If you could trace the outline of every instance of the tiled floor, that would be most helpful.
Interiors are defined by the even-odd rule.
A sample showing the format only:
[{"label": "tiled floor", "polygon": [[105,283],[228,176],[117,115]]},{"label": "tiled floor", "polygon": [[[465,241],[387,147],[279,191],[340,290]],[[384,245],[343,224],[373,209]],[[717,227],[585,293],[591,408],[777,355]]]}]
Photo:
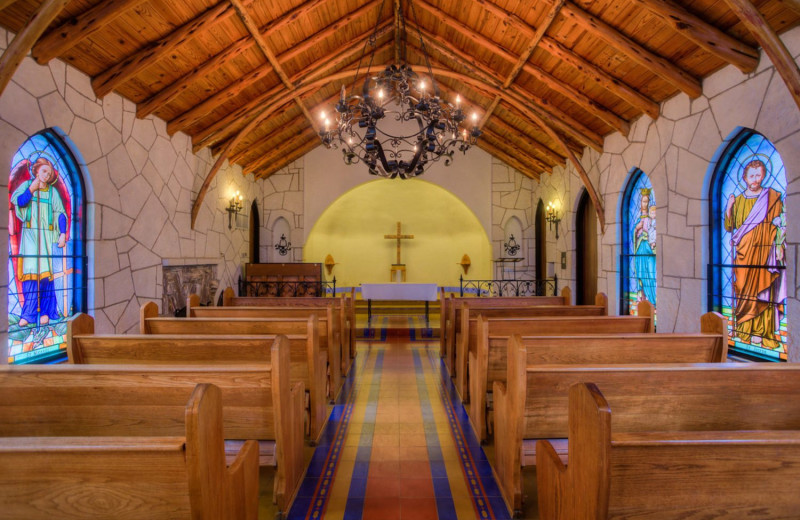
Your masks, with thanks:
[{"label": "tiled floor", "polygon": [[312,457],[307,474],[288,517],[292,519],[417,519],[474,519],[509,518],[485,455],[470,429],[465,411],[458,401],[438,355],[438,341],[427,340],[420,331],[409,333],[409,317],[391,317],[379,323],[384,329],[373,335],[374,340],[359,343],[357,360],[330,418],[323,436]]}]

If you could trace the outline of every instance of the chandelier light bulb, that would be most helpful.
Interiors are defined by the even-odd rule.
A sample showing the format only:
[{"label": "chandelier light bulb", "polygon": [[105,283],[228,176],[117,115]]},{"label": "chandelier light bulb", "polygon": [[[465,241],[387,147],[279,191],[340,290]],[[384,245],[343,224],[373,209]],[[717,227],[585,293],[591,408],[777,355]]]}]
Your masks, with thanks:
[{"label": "chandelier light bulb", "polygon": [[473,122],[477,124],[478,116],[477,112],[473,112],[471,116]]},{"label": "chandelier light bulb", "polygon": [[323,111],[320,113],[320,117],[323,121],[327,119],[325,111]]},{"label": "chandelier light bulb", "polygon": [[456,103],[457,107],[460,106],[461,102],[461,100],[460,95],[457,95],[456,99]]},{"label": "chandelier light bulb", "polygon": [[378,91],[378,95],[379,99],[383,99],[384,95],[383,89],[381,89]]},{"label": "chandelier light bulb", "polygon": [[425,81],[420,79],[419,86],[420,91],[424,92],[425,90]]}]

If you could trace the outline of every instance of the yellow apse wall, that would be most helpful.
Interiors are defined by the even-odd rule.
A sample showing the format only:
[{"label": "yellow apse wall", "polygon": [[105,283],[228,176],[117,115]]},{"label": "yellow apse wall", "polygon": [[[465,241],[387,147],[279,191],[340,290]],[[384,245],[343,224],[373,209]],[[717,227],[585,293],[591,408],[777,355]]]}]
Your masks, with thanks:
[{"label": "yellow apse wall", "polygon": [[462,201],[448,191],[434,184],[419,179],[401,180],[380,179],[360,185],[341,196],[324,211],[309,233],[304,249],[304,262],[323,262],[329,253],[336,264],[331,279],[336,276],[338,286],[356,286],[361,283],[385,283],[390,281],[390,267],[396,260],[396,240],[383,239],[385,234],[395,235],[398,220],[402,225],[402,234],[414,235],[414,239],[401,241],[401,260],[406,266],[408,283],[435,283],[441,286],[458,286],[462,268],[459,264],[464,254],[470,255],[471,263],[466,279],[491,279],[491,244],[477,217]]}]

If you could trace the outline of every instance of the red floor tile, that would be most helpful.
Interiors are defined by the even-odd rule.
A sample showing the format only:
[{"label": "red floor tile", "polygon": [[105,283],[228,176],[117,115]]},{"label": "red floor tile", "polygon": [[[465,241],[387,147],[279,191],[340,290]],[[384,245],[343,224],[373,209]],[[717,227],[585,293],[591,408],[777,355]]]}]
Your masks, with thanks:
[{"label": "red floor tile", "polygon": [[436,506],[436,502],[434,498],[409,498],[400,500],[400,504],[401,514],[400,518],[404,520],[438,520],[438,514]]},{"label": "red floor tile", "polygon": [[404,478],[419,478],[422,476],[430,477],[431,473],[429,461],[408,461],[400,460],[400,475]]},{"label": "red floor tile", "polygon": [[403,478],[399,480],[400,488],[400,498],[435,498],[435,494],[431,477],[418,478]]},{"label": "red floor tile", "polygon": [[400,475],[400,465],[398,461],[371,461],[368,473],[369,477],[384,478],[398,478]]},{"label": "red floor tile", "polygon": [[369,499],[378,498],[398,498],[400,495],[400,479],[396,478],[384,478],[370,477],[367,481],[366,493],[365,498]]},{"label": "red floor tile", "polygon": [[362,520],[398,520],[401,518],[400,503],[400,498],[365,498]]},{"label": "red floor tile", "polygon": [[401,445],[399,448],[399,460],[408,461],[428,461],[428,450],[427,446],[407,446],[401,439]]}]

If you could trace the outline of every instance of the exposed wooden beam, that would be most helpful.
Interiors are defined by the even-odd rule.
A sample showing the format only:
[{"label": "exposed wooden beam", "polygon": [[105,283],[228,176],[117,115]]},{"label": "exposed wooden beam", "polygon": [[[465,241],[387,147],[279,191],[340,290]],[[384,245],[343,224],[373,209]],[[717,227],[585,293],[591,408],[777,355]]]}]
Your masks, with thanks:
[{"label": "exposed wooden beam", "polygon": [[513,141],[508,141],[487,127],[480,139],[487,138],[493,146],[505,152],[508,156],[513,157],[521,164],[528,165],[528,169],[540,172],[552,173],[552,166],[543,162],[537,158],[530,155]]},{"label": "exposed wooden beam", "polygon": [[90,37],[130,9],[144,2],[144,0],[105,0],[79,15],[66,21],[54,30],[50,31],[33,46],[32,55],[39,64],[45,64],[53,58],[61,55],[85,39]]},{"label": "exposed wooden beam", "polygon": [[541,172],[537,172],[529,166],[523,164],[507,153],[499,149],[484,139],[476,145],[491,155],[496,157],[502,160],[520,172],[527,177],[538,181],[541,177]]},{"label": "exposed wooden beam", "polygon": [[[529,65],[523,64],[523,70],[551,90],[555,91],[569,99],[579,107],[625,135],[629,132],[630,124],[604,106],[553,77],[544,71]],[[464,37],[472,41],[477,45],[487,50],[513,64],[519,61],[517,57],[495,42],[485,37],[472,28],[464,24],[447,13],[429,4],[423,2],[418,5],[424,10]],[[540,106],[549,106],[545,100],[532,96]]]},{"label": "exposed wooden beam", "polygon": [[647,114],[653,119],[659,118],[660,108],[658,103],[631,87],[621,80],[609,74],[599,67],[561,45],[553,39],[545,37],[540,43],[540,48],[545,50],[553,56],[561,60],[609,92],[636,108]]},{"label": "exposed wooden beam", "polygon": [[281,159],[277,160],[273,165],[261,171],[255,173],[256,179],[265,179],[306,154],[321,144],[318,140],[314,139],[298,147],[295,151],[288,154]]},{"label": "exposed wooden beam", "polygon": [[394,39],[395,43],[394,52],[394,59],[395,63],[401,63],[401,40],[402,36],[401,29],[401,9],[400,0],[394,0]]},{"label": "exposed wooden beam", "polygon": [[671,0],[632,0],[637,4],[654,13],[677,32],[710,53],[737,67],[745,73],[750,73],[757,67],[759,56],[758,50],[740,41],[688,11]]},{"label": "exposed wooden beam", "polygon": [[[659,106],[656,102],[640,93],[635,89],[562,45],[552,38],[544,36],[540,43],[540,47],[574,68],[579,72],[586,75],[600,86],[619,98],[648,114],[654,119],[659,116]],[[474,0],[481,6],[504,23],[508,23],[531,39],[536,35],[534,29],[516,15],[500,7],[488,0]],[[558,55],[553,53],[558,50]]]},{"label": "exposed wooden beam", "polygon": [[547,160],[555,164],[564,164],[566,161],[566,157],[561,155],[539,141],[532,138],[528,132],[525,132],[513,126],[502,118],[498,116],[492,119],[489,123],[490,127],[495,127],[502,132],[495,131],[497,134],[503,136],[503,132],[510,135],[524,136],[524,143],[535,151],[545,156]]},{"label": "exposed wooden beam", "polygon": [[800,14],[800,0],[778,0],[779,3],[799,14]]},{"label": "exposed wooden beam", "polygon": [[[168,86],[137,106],[137,117],[142,118],[152,113],[160,107],[172,101],[196,81],[207,76],[225,65],[251,48],[255,43],[251,38],[243,37],[228,46],[224,50],[198,65]],[[305,2],[299,6],[285,13],[265,26],[262,31],[267,38],[292,23],[297,19],[307,14],[327,0],[312,0]]]},{"label": "exposed wooden beam", "polygon": [[560,12],[571,20],[590,32],[592,36],[599,38],[626,55],[632,60],[651,71],[673,86],[686,93],[691,98],[698,98],[702,92],[700,81],[665,58],[650,51],[595,16],[585,11],[571,2],[567,2]]},{"label": "exposed wooden beam", "polygon": [[[167,128],[170,134],[184,129],[194,124],[221,104],[235,97],[246,88],[265,77],[274,70],[274,67],[266,65],[257,69],[246,76],[237,80],[221,91],[189,110],[169,121]],[[278,63],[288,62],[299,54],[313,48],[336,32],[344,21],[350,22],[365,14],[376,5],[378,0],[373,1],[340,19],[301,43],[288,49],[275,59]]]},{"label": "exposed wooden beam", "polygon": [[[193,134],[192,138],[193,148],[196,151],[203,146],[223,138],[223,136],[236,131],[249,118],[251,114],[265,104],[270,104],[275,96],[282,96],[282,91],[280,85],[264,94],[260,95],[238,108],[219,120]],[[337,59],[332,59],[326,64],[308,73],[302,71],[293,77],[293,83],[299,87],[322,78],[336,67],[340,66],[342,62]],[[375,53],[379,53],[387,47],[379,47]],[[391,22],[383,28],[386,29],[391,28]]]},{"label": "exposed wooden beam", "polygon": [[497,95],[493,100],[491,104],[487,108],[480,121],[478,125],[479,129],[484,127],[498,105],[502,98],[501,96]]},{"label": "exposed wooden beam", "polygon": [[795,102],[800,109],[800,71],[794,59],[780,38],[770,26],[755,6],[748,0],[725,0],[726,3],[745,25],[758,42],[772,62],[783,79]]},{"label": "exposed wooden beam", "polygon": [[16,71],[34,44],[69,2],[69,0],[45,0],[33,14],[26,24],[14,37],[0,58],[0,95],[4,91]]},{"label": "exposed wooden beam", "polygon": [[[244,143],[241,149],[230,156],[229,162],[234,163],[244,164],[254,161],[248,158],[252,156],[261,153],[262,150],[269,150],[284,142],[298,132],[297,127],[302,125],[305,118],[304,114],[293,118],[285,124],[276,132],[272,132],[252,143]],[[216,151],[212,147],[212,155]],[[273,117],[273,119],[278,116],[277,112]]]},{"label": "exposed wooden beam", "polygon": [[508,88],[514,81],[522,70],[524,65],[526,64],[557,16],[565,1],[566,0],[555,0],[551,8],[548,12],[543,23],[539,26],[525,50],[503,84],[503,88]]},{"label": "exposed wooden beam", "polygon": [[243,172],[245,175],[251,173],[265,165],[275,158],[279,158],[293,151],[300,143],[304,144],[313,138],[320,144],[319,136],[310,127],[306,129],[281,143],[278,147],[268,153],[263,155],[257,159],[243,165]]},{"label": "exposed wooden beam", "polygon": [[1,11],[5,9],[15,3],[18,0],[0,0],[0,11]]},{"label": "exposed wooden beam", "polygon": [[[531,99],[537,104],[531,108],[551,120],[564,132],[581,143],[601,152],[603,140],[601,136],[576,119],[568,115],[559,109],[550,105],[547,101],[524,90],[525,103],[531,106]],[[495,93],[502,92],[513,95],[512,90],[502,90],[502,78],[499,78],[483,64],[477,63],[473,58],[443,39],[426,31],[422,30],[422,34],[428,43],[444,55],[449,60],[459,64],[471,73],[474,77],[479,79],[481,83],[496,89]]]},{"label": "exposed wooden beam", "polygon": [[163,58],[172,51],[198,34],[227,19],[234,13],[226,1],[223,1],[192,20],[184,24],[159,40],[151,43],[139,51],[94,77],[92,81],[92,86],[98,98],[102,98],[120,85]]}]

